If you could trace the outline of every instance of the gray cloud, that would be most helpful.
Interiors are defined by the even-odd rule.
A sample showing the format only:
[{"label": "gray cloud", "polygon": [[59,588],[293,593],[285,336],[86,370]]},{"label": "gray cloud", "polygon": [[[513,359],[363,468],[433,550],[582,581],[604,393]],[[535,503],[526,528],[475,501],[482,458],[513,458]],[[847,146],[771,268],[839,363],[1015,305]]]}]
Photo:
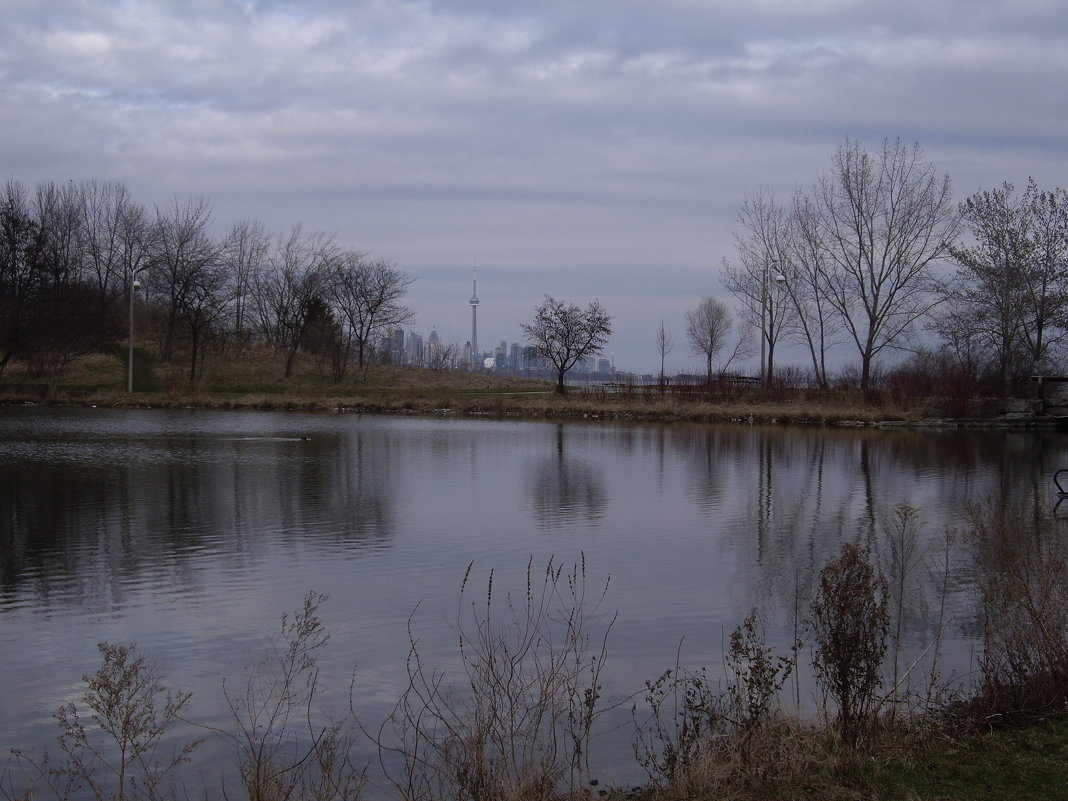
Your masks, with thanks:
[{"label": "gray cloud", "polygon": [[[612,347],[620,367],[651,370],[656,363],[653,331],[662,317],[680,333],[682,312],[701,295],[718,292],[718,264],[733,255],[731,231],[740,198],[764,187],[784,196],[815,178],[847,135],[875,147],[885,136],[920,142],[939,168],[950,173],[961,199],[977,189],[1034,175],[1045,186],[1066,186],[1063,138],[1068,10],[1061,2],[863,2],[839,0],[729,2],[605,0],[585,2],[422,2],[319,0],[314,2],[7,0],[0,26],[0,166],[23,181],[91,177],[125,181],[142,201],[164,203],[173,195],[205,194],[221,223],[252,216],[280,232],[295,222],[336,232],[340,242],[391,258],[418,278],[410,296],[424,330],[435,324],[465,338],[470,266],[477,258],[483,277],[480,329],[489,341],[519,338],[518,324],[546,292],[581,300],[598,296],[619,319]],[[679,368],[693,363],[680,343],[671,357]]]}]

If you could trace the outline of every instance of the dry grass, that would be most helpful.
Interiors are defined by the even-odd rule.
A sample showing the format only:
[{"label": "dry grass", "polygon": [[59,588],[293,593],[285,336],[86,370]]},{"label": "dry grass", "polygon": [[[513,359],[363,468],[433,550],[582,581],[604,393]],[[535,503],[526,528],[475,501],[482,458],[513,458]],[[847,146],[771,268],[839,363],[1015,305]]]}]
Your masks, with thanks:
[{"label": "dry grass", "polygon": [[1024,727],[952,738],[940,729],[924,730],[901,726],[879,732],[861,750],[848,747],[829,728],[786,717],[772,718],[745,744],[737,733],[715,743],[686,779],[666,787],[647,787],[614,793],[627,801],[869,801],[984,801],[1064,799],[1064,772],[1068,767],[1068,718],[1051,719]]},{"label": "dry grass", "polygon": [[782,799],[859,799],[869,797],[864,789],[868,782],[866,776],[875,757],[873,753],[861,753],[847,747],[830,728],[783,715],[771,715],[758,727],[744,731],[736,730],[714,740],[705,754],[685,776],[667,786],[646,788],[635,793],[640,801],[683,801],[687,799],[715,799],[719,801],[778,801]]},{"label": "dry grass", "polygon": [[6,373],[0,403],[42,402],[112,406],[329,411],[553,419],[682,422],[724,422],[815,425],[862,425],[885,421],[912,421],[925,416],[923,408],[905,408],[891,403],[867,404],[859,393],[837,391],[820,394],[802,391],[785,398],[779,389],[769,398],[756,390],[739,390],[724,396],[642,394],[625,388],[608,390],[600,386],[576,387],[565,398],[554,393],[551,381],[404,367],[371,367],[364,376],[353,368],[340,385],[331,381],[327,369],[307,360],[299,363],[291,378],[283,378],[279,359],[269,352],[252,350],[237,358],[209,360],[200,379],[190,384],[184,366],[153,365],[150,373],[137,377],[136,384],[156,389],[126,394],[126,365],[120,355],[91,355],[71,365],[55,394],[50,397],[43,381],[15,365]]}]

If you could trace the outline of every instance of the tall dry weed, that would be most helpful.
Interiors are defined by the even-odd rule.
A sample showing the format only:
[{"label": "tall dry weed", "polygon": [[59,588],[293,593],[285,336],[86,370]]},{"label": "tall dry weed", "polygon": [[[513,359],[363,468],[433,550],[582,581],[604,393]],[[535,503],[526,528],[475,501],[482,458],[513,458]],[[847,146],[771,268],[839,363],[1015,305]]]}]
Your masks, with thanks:
[{"label": "tall dry weed", "polygon": [[355,723],[319,719],[314,704],[319,692],[318,652],[330,639],[318,613],[327,596],[309,591],[300,610],[282,615],[280,633],[272,638],[264,653],[247,670],[244,686],[237,692],[223,688],[235,730],[221,733],[231,741],[237,753],[242,785],[248,801],[349,801],[361,795],[366,773],[353,759]]},{"label": "tall dry weed", "polygon": [[794,669],[799,643],[795,643],[790,656],[776,656],[773,648],[765,642],[763,621],[758,612],[754,610],[730,635],[730,646],[725,657],[726,687],[710,681],[706,667],[691,671],[681,667],[678,655],[674,669],[666,670],[656,681],[647,681],[644,696],[646,717],[639,720],[636,705],[632,713],[635,725],[633,746],[639,763],[655,786],[679,786],[691,781],[691,774],[701,766],[707,767],[708,755],[728,747],[742,762],[755,761],[754,754],[761,749],[759,731],[777,716],[777,701],[780,691]]},{"label": "tall dry weed", "polygon": [[411,629],[407,688],[376,737],[386,777],[405,801],[456,799],[460,801],[530,801],[555,798],[561,792],[577,792],[592,785],[589,760],[596,721],[602,712],[600,679],[607,654],[607,638],[615,616],[598,612],[608,584],[590,586],[584,559],[567,569],[550,559],[540,576],[528,561],[525,592],[500,594],[491,572],[483,599],[469,600],[471,564],[461,584],[460,603],[454,624],[461,657],[462,675],[454,677],[425,663]]},{"label": "tall dry weed", "polygon": [[1040,511],[992,505],[972,509],[969,537],[975,556],[976,580],[983,612],[983,653],[980,664],[981,678],[977,702],[987,720],[1028,718],[1064,711],[1068,703],[1068,544],[1056,520]]}]

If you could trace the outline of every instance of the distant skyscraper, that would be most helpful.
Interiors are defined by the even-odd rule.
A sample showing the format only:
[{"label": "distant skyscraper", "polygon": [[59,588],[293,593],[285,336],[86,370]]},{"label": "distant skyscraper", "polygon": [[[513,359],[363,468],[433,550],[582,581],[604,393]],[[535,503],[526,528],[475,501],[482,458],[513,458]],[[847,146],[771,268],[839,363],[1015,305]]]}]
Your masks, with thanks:
[{"label": "distant skyscraper", "polygon": [[473,269],[473,291],[470,303],[472,310],[472,322],[471,351],[471,366],[477,370],[480,366],[480,355],[477,343],[477,309],[479,302],[477,295],[477,265]]},{"label": "distant skyscraper", "polygon": [[432,329],[427,342],[425,356],[425,365],[433,369],[438,369],[445,366],[442,362],[442,356],[440,339],[436,329]]},{"label": "distant skyscraper", "polygon": [[422,364],[424,356],[424,347],[423,338],[418,334],[414,332],[408,332],[405,343],[404,363],[407,365],[418,365]]}]

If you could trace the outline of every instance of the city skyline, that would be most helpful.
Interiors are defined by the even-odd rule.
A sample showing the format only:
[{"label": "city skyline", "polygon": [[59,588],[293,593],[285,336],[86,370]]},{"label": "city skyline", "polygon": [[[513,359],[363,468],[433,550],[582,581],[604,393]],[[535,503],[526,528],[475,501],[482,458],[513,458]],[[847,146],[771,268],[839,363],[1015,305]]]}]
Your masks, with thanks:
[{"label": "city skyline", "polygon": [[[484,348],[476,352],[471,342],[442,344],[436,328],[424,338],[421,332],[411,328],[398,327],[384,332],[375,351],[378,357],[406,366],[416,366],[432,369],[470,370],[491,372],[534,373],[552,378],[552,366],[537,356],[535,346],[515,341],[500,340],[490,351]],[[612,360],[596,353],[579,361],[570,373],[616,375]],[[627,374],[637,376],[642,374]]]}]

